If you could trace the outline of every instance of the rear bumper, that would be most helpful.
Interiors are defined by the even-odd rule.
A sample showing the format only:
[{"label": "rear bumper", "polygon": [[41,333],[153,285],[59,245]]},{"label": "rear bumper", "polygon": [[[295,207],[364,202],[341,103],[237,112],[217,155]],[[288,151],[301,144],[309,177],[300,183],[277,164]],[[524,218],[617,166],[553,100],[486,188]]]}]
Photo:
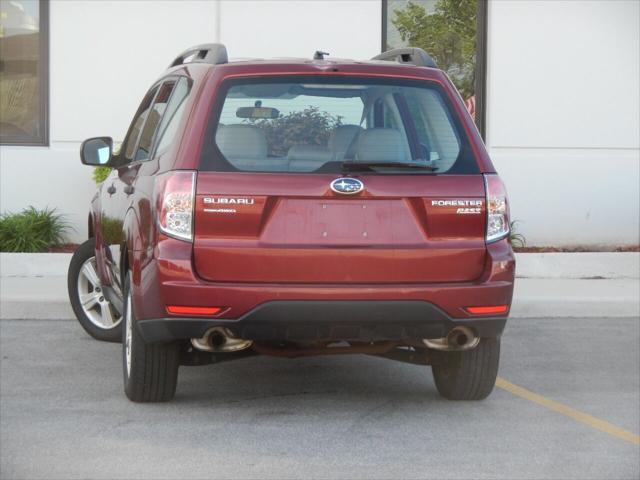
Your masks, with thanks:
[{"label": "rear bumper", "polygon": [[[152,257],[144,257],[145,251],[134,252],[133,275],[133,306],[138,323],[146,340],[155,342],[200,337],[212,326],[225,326],[241,338],[293,340],[396,340],[410,338],[440,338],[456,325],[467,326],[481,336],[496,336],[502,332],[508,312],[499,318],[469,314],[464,307],[477,306],[511,305],[515,267],[514,255],[507,241],[503,240],[487,246],[486,264],[482,276],[473,282],[418,284],[344,284],[340,285],[215,283],[205,281],[198,277],[193,267],[191,245],[185,242],[164,238],[159,241]],[[165,308],[169,305],[225,308],[219,317],[197,318],[169,315]]]},{"label": "rear bumper", "polygon": [[466,326],[482,337],[493,337],[501,335],[507,318],[453,319],[433,304],[423,301],[273,301],[262,304],[248,312],[239,319],[224,319],[168,318],[140,320],[138,325],[145,341],[151,343],[202,337],[211,327],[227,327],[236,337],[260,341],[296,341],[301,342],[346,340],[367,342],[382,341],[403,341],[427,338],[442,338],[455,326]]}]

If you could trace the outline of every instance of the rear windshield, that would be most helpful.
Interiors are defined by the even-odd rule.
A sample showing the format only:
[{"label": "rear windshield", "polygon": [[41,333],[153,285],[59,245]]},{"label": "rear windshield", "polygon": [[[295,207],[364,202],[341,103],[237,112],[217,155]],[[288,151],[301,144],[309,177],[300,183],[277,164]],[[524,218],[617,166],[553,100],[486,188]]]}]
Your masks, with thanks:
[{"label": "rear windshield", "polygon": [[395,174],[466,174],[479,172],[467,139],[443,92],[438,86],[425,82],[326,77],[283,77],[237,80],[224,83],[212,112],[201,157],[200,169],[215,171],[317,173],[359,171]]}]

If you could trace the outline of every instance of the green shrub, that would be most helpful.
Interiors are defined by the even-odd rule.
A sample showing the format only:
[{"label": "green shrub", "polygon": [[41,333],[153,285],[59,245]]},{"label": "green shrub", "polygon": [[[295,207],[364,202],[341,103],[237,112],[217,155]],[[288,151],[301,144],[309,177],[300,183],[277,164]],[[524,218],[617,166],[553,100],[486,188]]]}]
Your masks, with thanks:
[{"label": "green shrub", "polygon": [[95,167],[93,171],[93,179],[97,185],[103,182],[109,175],[111,171],[111,168],[106,166],[102,166],[98,167]]},{"label": "green shrub", "polygon": [[509,240],[513,247],[519,248],[526,246],[526,239],[524,235],[516,232],[516,224],[519,223],[516,219],[510,223],[510,233]]},{"label": "green shrub", "polygon": [[57,214],[55,209],[38,210],[31,206],[18,213],[0,215],[0,252],[42,252],[65,243],[65,235],[71,229],[62,214]]},{"label": "green shrub", "polygon": [[[94,168],[92,175],[94,181],[98,185],[105,181],[111,172],[112,168],[108,166],[99,166]],[[113,148],[113,155],[115,156],[119,155],[119,152],[122,145],[121,143],[116,143]]]}]

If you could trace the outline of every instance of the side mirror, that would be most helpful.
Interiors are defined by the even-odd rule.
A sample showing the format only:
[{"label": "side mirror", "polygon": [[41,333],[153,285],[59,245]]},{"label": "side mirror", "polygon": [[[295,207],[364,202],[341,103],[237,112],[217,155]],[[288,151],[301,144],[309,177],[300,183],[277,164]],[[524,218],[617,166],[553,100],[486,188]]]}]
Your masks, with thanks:
[{"label": "side mirror", "polygon": [[82,144],[80,149],[81,163],[92,166],[108,166],[112,158],[113,150],[113,139],[110,137],[96,137],[85,140]]}]

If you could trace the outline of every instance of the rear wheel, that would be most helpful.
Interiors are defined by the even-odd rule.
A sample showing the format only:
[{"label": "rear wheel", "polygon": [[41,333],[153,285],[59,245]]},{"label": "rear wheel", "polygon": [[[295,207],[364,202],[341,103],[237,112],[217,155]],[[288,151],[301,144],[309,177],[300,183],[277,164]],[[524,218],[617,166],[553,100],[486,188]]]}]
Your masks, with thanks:
[{"label": "rear wheel", "polygon": [[499,364],[500,348],[500,338],[483,338],[475,349],[463,351],[442,352],[442,364],[432,366],[433,375],[437,389],[442,396],[451,400],[480,400],[486,398],[492,391],[496,381]]},{"label": "rear wheel", "polygon": [[122,317],[106,298],[98,275],[95,254],[95,240],[92,238],[83,243],[74,253],[68,271],[68,293],[73,310],[80,324],[88,334],[99,341],[120,342],[122,334]]},{"label": "rear wheel", "polygon": [[124,324],[122,341],[124,386],[126,397],[135,402],[165,402],[170,400],[174,397],[176,388],[179,363],[179,347],[178,343],[158,344],[147,344],[142,337],[137,327],[132,303],[131,286],[131,272],[126,276],[124,291],[125,300],[124,305]]}]

